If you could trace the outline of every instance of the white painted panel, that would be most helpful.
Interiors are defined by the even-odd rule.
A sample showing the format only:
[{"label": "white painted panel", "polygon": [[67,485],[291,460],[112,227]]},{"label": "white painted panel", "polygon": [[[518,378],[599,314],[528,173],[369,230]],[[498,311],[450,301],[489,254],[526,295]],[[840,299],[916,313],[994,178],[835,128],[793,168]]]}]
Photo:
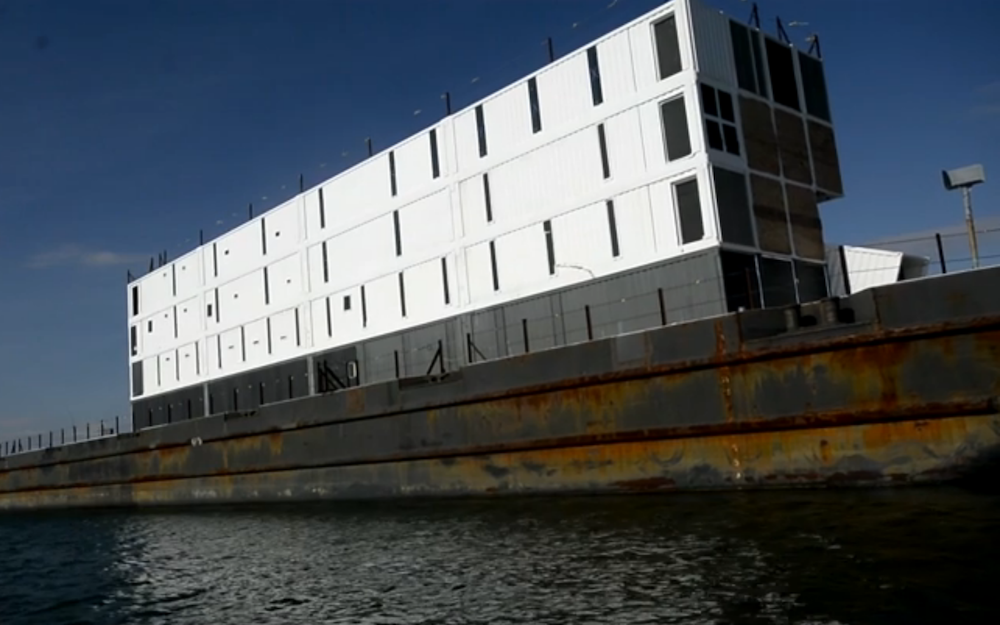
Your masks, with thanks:
[{"label": "white painted panel", "polygon": [[442,178],[452,175],[457,171],[457,163],[453,145],[453,125],[451,120],[447,120],[437,127],[438,147],[441,174]]},{"label": "white painted panel", "polygon": [[455,138],[455,146],[457,166],[461,169],[473,168],[481,160],[479,155],[478,140],[474,109],[471,109],[461,114],[456,116],[454,120]]},{"label": "white painted panel", "polygon": [[401,208],[399,212],[403,254],[409,257],[418,256],[430,250],[442,250],[448,242],[454,241],[454,236],[448,190],[444,190]]},{"label": "white painted panel", "polygon": [[[516,151],[517,146],[533,135],[532,130],[528,90],[526,81],[522,81],[516,85],[484,103],[484,115],[488,156],[502,158],[512,156]],[[473,131],[475,126],[473,118]]]},{"label": "white painted panel", "polygon": [[336,236],[328,241],[328,257],[331,288],[337,289],[357,283],[365,276],[375,275],[382,270],[388,262],[395,258],[395,237],[393,219],[390,213]]},{"label": "white painted panel", "polygon": [[160,379],[160,387],[164,390],[175,388],[179,385],[179,374],[177,356],[177,350],[169,350],[159,355],[159,363],[160,369],[159,373]]},{"label": "white painted panel", "polygon": [[[444,287],[444,278],[441,265],[441,259],[434,259],[406,269],[404,273],[406,289],[407,318],[410,323],[416,323],[434,318],[445,310]],[[455,293],[452,286],[449,294]]]},{"label": "white painted panel", "polygon": [[383,332],[390,328],[396,327],[401,323],[402,315],[399,292],[398,274],[390,274],[365,284],[368,325],[368,329],[373,332]]},{"label": "white painted panel", "polygon": [[271,316],[271,335],[272,357],[276,359],[281,359],[294,354],[298,350],[296,329],[297,309],[289,309]]},{"label": "white painted panel", "polygon": [[432,180],[432,171],[429,132],[424,132],[395,149],[395,162],[397,186],[397,196],[405,196],[416,192],[430,184]]},{"label": "white painted panel", "polygon": [[335,300],[328,297],[324,297],[310,301],[310,303],[313,343],[314,347],[321,348],[333,344],[333,308]]},{"label": "white painted panel", "polygon": [[616,225],[618,233],[620,254],[622,259],[628,262],[638,262],[652,257],[655,253],[655,227],[651,212],[649,188],[643,187],[614,198]]},{"label": "white painted panel", "polygon": [[490,186],[494,218],[499,224],[510,219],[527,219],[552,214],[562,208],[567,209],[572,206],[575,198],[592,191],[605,184],[596,126],[591,126],[551,144],[546,145],[517,159],[505,163],[490,173]]},{"label": "white painted panel", "polygon": [[640,176],[646,171],[645,158],[643,152],[643,139],[638,109],[633,108],[608,119],[605,123],[610,169],[612,179],[619,182]]},{"label": "white painted panel", "polygon": [[260,319],[244,325],[245,340],[246,362],[248,366],[258,366],[266,363],[270,358],[268,351],[267,319]]},{"label": "white painted panel", "polygon": [[680,249],[680,234],[677,214],[675,206],[671,180],[664,180],[653,184],[649,187],[652,221],[654,225],[654,235],[657,255],[662,258],[679,253]]},{"label": "white painted panel", "polygon": [[[698,98],[694,97],[695,91],[692,86],[686,85],[666,91],[656,99],[641,104],[637,109],[640,122],[640,130],[643,141],[642,145],[647,171],[652,171],[675,167],[680,163],[697,158],[703,144],[703,136]],[[661,103],[682,96],[684,97],[691,151],[690,155],[668,163],[666,153],[666,147],[660,109]]]},{"label": "white painted panel", "polygon": [[208,337],[207,341],[205,362],[210,375],[217,377],[226,373],[222,370],[221,347],[222,340],[220,335],[213,335]]},{"label": "white painted panel", "polygon": [[322,226],[326,225],[320,214],[320,196],[319,187],[306,192],[302,197],[303,198],[305,218],[305,238],[312,240],[317,240],[323,237],[326,231]]},{"label": "white painted panel", "polygon": [[564,59],[536,76],[543,132],[562,128],[590,112],[594,106],[592,96],[589,69],[586,51],[582,51]]},{"label": "white painted panel", "polygon": [[[496,240],[496,252],[500,291],[505,292],[516,292],[535,285],[549,278],[547,248],[542,224],[540,223],[506,234]],[[559,263],[558,256],[555,262]]]},{"label": "white painted panel", "polygon": [[176,307],[178,338],[179,341],[186,342],[197,339],[201,333],[202,326],[201,321],[201,317],[203,314],[201,303],[201,297],[196,296],[180,302]]},{"label": "white painted panel", "polygon": [[638,90],[658,82],[658,77],[655,56],[653,32],[651,22],[647,20],[636,24],[628,30],[634,73],[634,77]]},{"label": "white painted panel", "polygon": [[199,371],[201,368],[196,343],[189,343],[179,348],[178,355],[180,366],[180,379],[179,384],[182,386],[195,383],[199,378]]},{"label": "white painted panel", "polygon": [[324,270],[322,248],[322,243],[309,247],[307,251],[308,259],[309,280],[308,291],[312,293],[321,292],[325,288],[324,275]]},{"label": "white painted panel", "polygon": [[459,183],[459,192],[461,211],[461,216],[466,236],[476,237],[484,234],[488,226],[483,179],[482,174],[464,180]]},{"label": "white painted panel", "polygon": [[159,356],[153,356],[143,360],[143,395],[148,396],[160,390],[158,370],[159,371]]},{"label": "white painted panel", "polygon": [[334,231],[342,229],[348,224],[356,223],[366,215],[376,214],[385,208],[391,201],[388,157],[386,153],[375,156],[356,167],[335,178],[323,186],[327,229]]},{"label": "white painted panel", "polygon": [[729,18],[712,7],[695,0],[691,4],[691,16],[693,24],[694,42],[699,74],[724,83],[733,88],[736,84],[736,73],[733,56],[729,24]]},{"label": "white painted panel", "polygon": [[612,36],[597,45],[598,58],[604,102],[614,104],[635,93],[636,89],[629,36],[627,31]]},{"label": "white painted panel", "polygon": [[596,273],[601,267],[610,263],[613,258],[609,225],[607,214],[606,203],[601,202],[578,209],[560,216],[552,220],[552,227],[557,270],[558,274],[572,273],[573,275],[582,270]]},{"label": "white painted panel", "polygon": [[469,289],[469,296],[472,303],[476,303],[496,297],[493,287],[491,260],[488,241],[469,247],[465,249],[467,278]]},{"label": "white painted panel", "polygon": [[171,304],[173,297],[173,286],[172,269],[170,264],[152,271],[139,282],[140,308],[140,315],[146,316],[158,312]]},{"label": "white painted panel", "polygon": [[335,293],[330,296],[334,338],[337,343],[345,343],[357,339],[362,332],[362,310],[360,288],[353,287]]},{"label": "white painted panel", "polygon": [[173,307],[169,307],[144,319],[140,328],[142,335],[144,352],[148,354],[158,353],[172,344],[175,338],[174,329],[174,312]]},{"label": "white painted panel", "polygon": [[200,293],[202,285],[201,256],[201,251],[197,250],[194,252],[186,255],[173,263],[173,268],[175,273],[176,287],[176,298],[182,300]]},{"label": "white painted panel", "polygon": [[244,359],[242,337],[242,327],[237,327],[222,333],[220,337],[222,352],[222,368],[223,372],[231,372],[237,368],[242,366]]},{"label": "white painted panel", "polygon": [[215,253],[218,261],[218,279],[224,282],[232,279],[246,272],[247,268],[257,266],[260,262],[262,257],[261,226],[258,219],[243,226],[238,230],[224,236],[214,243],[216,249]]},{"label": "white painted panel", "polygon": [[221,325],[225,327],[244,323],[249,320],[261,316],[264,310],[264,295],[262,270],[258,270],[244,276],[219,287],[219,305],[218,314]]},{"label": "white painted panel", "polygon": [[280,258],[298,249],[300,230],[299,224],[300,210],[300,204],[298,200],[293,200],[269,212],[263,218],[265,225],[267,244],[267,259]]},{"label": "white painted panel", "polygon": [[280,310],[299,303],[302,299],[303,289],[301,283],[301,263],[299,254],[294,254],[271,264],[268,268],[268,280],[270,303],[270,310]]}]

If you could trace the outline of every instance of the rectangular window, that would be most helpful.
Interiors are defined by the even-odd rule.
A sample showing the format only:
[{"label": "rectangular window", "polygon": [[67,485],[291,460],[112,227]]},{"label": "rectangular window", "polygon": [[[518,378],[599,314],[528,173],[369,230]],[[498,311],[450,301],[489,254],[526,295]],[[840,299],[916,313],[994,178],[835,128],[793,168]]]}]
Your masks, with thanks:
[{"label": "rectangular window", "polygon": [[681,71],[681,61],[675,15],[672,15],[654,25],[654,36],[657,53],[659,76],[661,80],[674,75]]},{"label": "rectangular window", "polygon": [[682,244],[690,243],[702,239],[704,235],[704,230],[697,179],[692,179],[673,185],[678,217],[680,224],[681,240]]},{"label": "rectangular window", "polygon": [[177,313],[177,306],[173,306],[173,325],[174,335],[175,339],[179,337],[179,321]]},{"label": "rectangular window", "polygon": [[432,178],[437,179],[440,175],[440,169],[438,147],[436,129],[431,129],[429,135],[431,159],[432,173]]},{"label": "rectangular window", "polygon": [[328,333],[328,337],[332,337],[333,333],[332,315],[331,306],[331,298],[327,297],[325,300],[326,322],[327,329]]},{"label": "rectangular window", "polygon": [[483,185],[485,204],[486,218],[487,222],[492,222],[493,218],[491,196],[488,173],[483,173]]},{"label": "rectangular window", "polygon": [[441,264],[443,287],[444,303],[449,306],[450,303],[450,289],[448,275],[447,259],[443,257],[441,260]]},{"label": "rectangular window", "polygon": [[219,290],[215,288],[214,298],[215,296],[215,319],[218,324],[220,321],[220,317],[221,313],[219,303]]},{"label": "rectangular window", "polygon": [[754,247],[755,241],[751,215],[750,203],[746,185],[747,181],[745,174],[718,167],[713,167],[713,173],[715,194],[722,239],[727,242]]},{"label": "rectangular window", "polygon": [[267,255],[267,246],[266,229],[265,218],[262,217],[260,221],[261,229],[261,237],[262,251],[262,255]]},{"label": "rectangular window", "polygon": [[246,362],[246,344],[245,327],[241,325],[240,329],[241,333],[241,357],[242,361]]},{"label": "rectangular window", "polygon": [[214,277],[218,277],[218,263],[217,244],[213,243],[212,247],[213,259],[213,273]]},{"label": "rectangular window", "polygon": [[587,55],[593,105],[597,106],[603,103],[603,94],[600,71],[596,46],[591,46],[587,51]]},{"label": "rectangular window", "polygon": [[130,334],[131,356],[138,356],[138,332],[136,326],[131,326],[130,330]]},{"label": "rectangular window", "polygon": [[823,62],[799,50],[798,56],[806,109],[809,114],[829,122],[831,117],[824,73]]},{"label": "rectangular window", "polygon": [[402,254],[401,228],[400,223],[399,211],[393,211],[393,219],[395,243],[396,256],[401,256]]},{"label": "rectangular window", "polygon": [[499,291],[499,281],[497,259],[496,257],[495,242],[490,240],[489,244],[492,278],[494,291]]},{"label": "rectangular window", "polygon": [[268,318],[266,320],[267,346],[268,354],[272,354],[273,344],[272,339],[271,320],[272,319]]},{"label": "rectangular window", "polygon": [[730,37],[732,45],[734,62],[739,87],[764,97],[768,97],[767,78],[763,71],[763,61],[758,33],[750,31],[747,27],[734,21],[730,21]]},{"label": "rectangular window", "polygon": [[361,303],[361,307],[363,327],[367,327],[367,311],[366,298],[365,287],[363,284],[360,288]]},{"label": "rectangular window", "polygon": [[542,124],[541,120],[540,109],[536,78],[533,77],[528,80],[528,84],[529,100],[531,112],[532,128],[533,133],[537,133],[541,131]]},{"label": "rectangular window", "polygon": [[139,286],[133,286],[131,290],[132,294],[132,315],[135,316],[139,314]]},{"label": "rectangular window", "polygon": [[390,150],[388,157],[389,161],[390,177],[391,195],[395,197],[397,194],[396,167],[395,164],[394,152]]},{"label": "rectangular window", "polygon": [[710,148],[739,156],[741,152],[735,121],[735,110],[732,95],[725,91],[717,89],[705,84],[700,84],[700,90],[703,110],[705,118],[706,138]]},{"label": "rectangular window", "polygon": [[350,295],[345,295],[343,298],[343,310],[346,311],[350,311],[352,306],[351,302],[351,298]]},{"label": "rectangular window", "polygon": [[296,346],[301,346],[301,336],[300,317],[299,308],[294,309],[295,325]]},{"label": "rectangular window", "polygon": [[175,298],[177,294],[177,287],[176,264],[171,265],[172,273],[172,294]]},{"label": "rectangular window", "polygon": [[222,355],[221,335],[217,335],[216,338],[217,354],[217,358],[218,368],[221,370],[223,366]]},{"label": "rectangular window", "polygon": [[196,343],[194,347],[195,362],[196,368],[196,375],[200,376],[201,373],[200,368],[200,344]]},{"label": "rectangular window", "polygon": [[324,192],[321,186],[318,191],[319,206],[319,210],[320,228],[325,229],[326,225],[325,202]]},{"label": "rectangular window", "polygon": [[152,320],[148,320],[147,325],[147,332],[152,334],[153,330],[153,322]]},{"label": "rectangular window", "polygon": [[606,179],[610,178],[611,173],[610,168],[605,129],[604,124],[598,124],[597,128],[599,145],[602,165],[603,178]]},{"label": "rectangular window", "polygon": [[691,144],[687,121],[684,97],[680,96],[662,103],[660,107],[663,126],[666,156],[668,161],[673,161],[691,154]]},{"label": "rectangular window", "polygon": [[798,88],[794,66],[794,60],[790,46],[771,39],[766,39],[765,43],[774,101],[795,110],[799,110]]},{"label": "rectangular window", "polygon": [[207,315],[210,319],[213,315],[213,306],[210,302],[207,306]]},{"label": "rectangular window", "polygon": [[608,224],[611,243],[612,256],[617,258],[620,254],[619,243],[616,220],[615,208],[613,200],[607,200],[606,204]]},{"label": "rectangular window", "polygon": [[265,305],[269,305],[270,301],[269,294],[269,275],[268,268],[264,266],[263,271],[263,283],[264,291]]},{"label": "rectangular window", "polygon": [[543,222],[543,229],[546,243],[548,266],[549,274],[554,276],[556,267],[554,244],[551,221],[547,220]]},{"label": "rectangular window", "polygon": [[398,274],[399,297],[400,297],[401,314],[402,318],[407,316],[405,287],[404,275],[403,271]]},{"label": "rectangular window", "polygon": [[483,105],[479,105],[475,107],[479,154],[481,158],[487,155],[487,150],[486,133],[484,117]]},{"label": "rectangular window", "polygon": [[328,242],[324,241],[321,247],[322,253],[323,275],[324,283],[328,283],[329,281],[328,249]]}]

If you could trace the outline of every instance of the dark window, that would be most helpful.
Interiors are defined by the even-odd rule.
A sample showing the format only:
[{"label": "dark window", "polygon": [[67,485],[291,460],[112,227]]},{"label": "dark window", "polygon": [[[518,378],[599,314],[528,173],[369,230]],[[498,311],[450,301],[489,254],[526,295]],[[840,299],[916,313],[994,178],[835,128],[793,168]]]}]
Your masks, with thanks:
[{"label": "dark window", "polygon": [[654,25],[654,37],[656,46],[659,71],[659,78],[664,79],[676,74],[681,71],[681,63],[675,15],[672,15]]},{"label": "dark window", "polygon": [[442,257],[441,262],[444,302],[446,305],[450,304],[450,289],[448,275],[447,259]]},{"label": "dark window", "polygon": [[499,291],[499,281],[497,260],[496,255],[495,244],[494,240],[489,242],[489,247],[491,266],[493,285],[495,291]]},{"label": "dark window", "polygon": [[400,272],[398,275],[398,279],[399,293],[401,309],[401,317],[407,317],[406,302],[405,288],[404,277],[404,273]]},{"label": "dark window", "polygon": [[213,311],[213,306],[210,302],[207,306],[207,315],[208,317],[212,317]]},{"label": "dark window", "polygon": [[328,241],[323,241],[321,248],[322,252],[323,274],[324,283],[329,283],[329,275],[328,252]]},{"label": "dark window", "polygon": [[367,309],[365,287],[363,284],[360,288],[363,327],[367,327]]},{"label": "dark window", "polygon": [[351,310],[351,299],[350,295],[347,295],[343,297],[343,311],[347,311]]},{"label": "dark window", "polygon": [[618,236],[614,203],[613,200],[607,200],[606,205],[609,230],[611,242],[612,257],[618,257],[620,253]]},{"label": "dark window", "polygon": [[219,303],[219,290],[215,288],[215,317],[217,324],[220,320],[221,313]]},{"label": "dark window", "polygon": [[301,337],[300,316],[299,309],[295,307],[294,312],[295,322],[295,326],[296,346],[301,346]]},{"label": "dark window", "polygon": [[486,217],[487,222],[492,222],[493,218],[490,187],[488,173],[483,173],[483,186],[485,203]]},{"label": "dark window", "polygon": [[608,153],[605,128],[604,124],[598,124],[597,128],[603,175],[604,179],[609,179],[611,174]]},{"label": "dark window", "polygon": [[728,152],[737,156],[741,154],[739,138],[736,130],[734,102],[730,93],[717,89],[702,83],[700,89],[703,110],[705,119],[706,137],[709,147],[716,150]]},{"label": "dark window", "polygon": [[530,103],[532,126],[533,133],[537,133],[541,131],[542,125],[536,79],[534,77],[528,80],[529,103]]},{"label": "dark window", "polygon": [[325,201],[324,194],[322,186],[318,191],[319,207],[319,211],[320,225],[321,229],[325,229],[326,224],[325,205]]},{"label": "dark window", "polygon": [[265,218],[262,217],[260,222],[261,226],[261,234],[262,254],[265,255],[267,254],[267,233],[266,229]]},{"label": "dark window", "polygon": [[399,212],[398,210],[393,212],[393,219],[395,243],[396,255],[401,257],[402,253],[401,228],[400,223]]},{"label": "dark window", "polygon": [[267,347],[268,354],[272,354],[273,345],[272,338],[271,319],[267,317],[266,321]]},{"label": "dark window", "polygon": [[720,252],[724,291],[729,312],[734,312],[740,309],[760,309],[760,290],[756,264],[756,256],[747,254],[724,250]]},{"label": "dark window", "polygon": [[269,275],[268,268],[264,266],[263,271],[263,283],[264,289],[265,305],[269,305]]},{"label": "dark window", "polygon": [[794,263],[799,302],[806,303],[822,299],[828,296],[828,290],[826,273],[824,264],[815,264],[796,260]]},{"label": "dark window", "polygon": [[139,314],[139,286],[132,286],[132,315],[134,316]]},{"label": "dark window", "polygon": [[791,261],[761,257],[758,260],[762,294],[765,307],[775,307],[784,306],[796,303],[797,298],[792,266]]},{"label": "dark window", "polygon": [[556,262],[555,257],[554,243],[552,229],[551,221],[547,220],[543,222],[543,229],[545,237],[547,253],[548,267],[550,275],[554,275]]},{"label": "dark window", "polygon": [[598,55],[596,46],[591,46],[587,51],[588,64],[593,104],[596,106],[602,104],[603,100],[603,94],[600,71],[598,60]]},{"label": "dark window", "polygon": [[148,333],[152,333],[153,329],[153,321],[151,320],[150,319],[147,323],[147,328]]},{"label": "dark window", "polygon": [[717,167],[713,167],[713,173],[715,193],[722,239],[727,242],[753,247],[755,244],[749,199],[746,187],[746,178],[744,174]]},{"label": "dark window", "polygon": [[678,218],[680,222],[681,240],[682,244],[688,243],[702,239],[704,235],[704,230],[697,179],[692,179],[679,183],[674,186]]},{"label": "dark window", "polygon": [[475,107],[475,113],[477,129],[479,153],[480,157],[486,156],[487,152],[486,130],[485,126],[483,105],[479,105]]},{"label": "dark window", "polygon": [[177,295],[176,265],[171,265],[172,273],[172,295],[175,296]]},{"label": "dark window", "polygon": [[173,325],[175,339],[179,337],[179,321],[177,313],[177,308],[178,307],[174,306],[173,311]]},{"label": "dark window", "polygon": [[394,152],[390,151],[388,156],[389,160],[390,177],[391,195],[396,197],[397,193],[396,168],[395,163]]},{"label": "dark window", "polygon": [[241,357],[242,361],[246,362],[246,347],[245,326],[240,326],[241,334]]},{"label": "dark window", "polygon": [[661,103],[661,116],[663,124],[667,160],[672,161],[686,156],[691,153],[691,143],[688,128],[685,103],[683,96]]},{"label": "dark window", "polygon": [[136,397],[143,395],[144,390],[143,369],[141,360],[132,364],[132,395]]},{"label": "dark window", "polygon": [[791,49],[786,45],[771,39],[766,39],[766,48],[768,60],[768,65],[773,91],[774,101],[795,110],[799,110],[798,88],[794,68],[794,62]]},{"label": "dark window", "polygon": [[432,173],[432,177],[436,179],[440,176],[440,170],[438,149],[436,129],[431,129],[429,135],[431,157]]},{"label": "dark window", "polygon": [[798,55],[803,87],[806,109],[809,114],[829,122],[831,117],[824,73],[823,62],[805,53],[800,51]]},{"label": "dark window", "polygon": [[212,249],[213,255],[213,273],[214,277],[218,277],[218,263],[217,244],[213,243]]},{"label": "dark window", "polygon": [[138,355],[138,332],[136,326],[131,326],[130,331],[131,356],[135,356]]},{"label": "dark window", "polygon": [[328,336],[332,338],[333,332],[332,314],[331,305],[331,300],[328,296],[325,300],[326,324],[327,326]]},{"label": "dark window", "polygon": [[767,80],[763,70],[763,62],[758,32],[751,32],[746,26],[730,20],[730,34],[737,77],[739,87],[764,97],[768,97]]}]

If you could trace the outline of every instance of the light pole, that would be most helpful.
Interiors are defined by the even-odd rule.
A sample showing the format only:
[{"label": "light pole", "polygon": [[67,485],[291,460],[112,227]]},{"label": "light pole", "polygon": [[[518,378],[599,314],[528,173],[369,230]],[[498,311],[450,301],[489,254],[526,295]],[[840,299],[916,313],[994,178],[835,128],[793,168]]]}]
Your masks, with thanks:
[{"label": "light pole", "polygon": [[985,173],[982,164],[977,164],[942,172],[944,185],[947,190],[961,189],[964,207],[966,223],[968,230],[973,269],[979,268],[979,260],[978,249],[971,203],[971,187],[985,181]]}]

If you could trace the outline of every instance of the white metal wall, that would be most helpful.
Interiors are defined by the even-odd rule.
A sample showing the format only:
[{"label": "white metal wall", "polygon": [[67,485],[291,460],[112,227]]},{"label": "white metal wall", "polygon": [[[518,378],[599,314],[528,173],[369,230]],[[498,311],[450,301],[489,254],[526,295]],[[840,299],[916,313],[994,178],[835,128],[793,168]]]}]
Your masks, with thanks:
[{"label": "white metal wall", "polygon": [[[143,362],[144,397],[513,299],[719,244],[696,89],[688,0],[674,0],[493,95],[281,205],[129,285],[129,323],[137,328],[138,341],[130,360]],[[681,245],[672,184],[694,177],[699,181],[705,235],[700,241]],[[690,155],[667,162],[659,103],[679,95],[686,98]],[[660,80],[652,25],[670,14],[675,14],[682,71]],[[594,105],[587,50],[596,45],[603,99]],[[533,132],[528,81],[536,80],[541,121],[541,131]],[[481,157],[476,106],[482,105],[487,151]],[[432,175],[430,130],[436,134],[439,176]],[[550,268],[545,222],[551,222],[555,266]],[[603,125],[609,173],[605,177],[598,126]],[[608,201],[614,214],[617,246],[612,243]],[[133,295],[139,297],[137,314],[133,314]],[[389,163],[394,163],[395,195]]]}]

